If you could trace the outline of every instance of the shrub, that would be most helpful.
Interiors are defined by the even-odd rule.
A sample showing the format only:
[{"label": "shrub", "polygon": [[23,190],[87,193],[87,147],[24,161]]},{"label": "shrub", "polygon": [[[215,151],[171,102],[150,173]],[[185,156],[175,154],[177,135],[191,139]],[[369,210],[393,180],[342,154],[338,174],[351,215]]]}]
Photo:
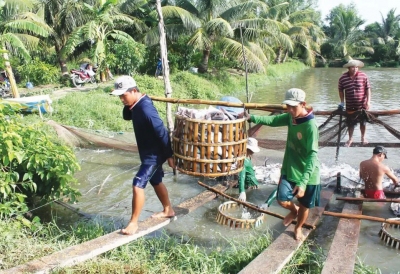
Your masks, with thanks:
[{"label": "shrub", "polygon": [[22,81],[31,82],[35,85],[44,84],[58,83],[60,80],[60,75],[59,68],[55,66],[45,63],[36,58],[26,64],[16,67],[19,73]]},{"label": "shrub", "polygon": [[0,104],[0,175],[0,217],[9,216],[26,211],[27,209],[27,197],[32,198],[36,196],[46,199],[57,199],[65,196],[74,201],[79,192],[70,186],[77,180],[73,177],[75,171],[79,169],[76,158],[72,150],[65,146],[58,144],[53,138],[49,137],[44,129],[45,125],[41,122],[36,124],[24,124],[22,118],[18,116],[12,106],[5,104]]}]

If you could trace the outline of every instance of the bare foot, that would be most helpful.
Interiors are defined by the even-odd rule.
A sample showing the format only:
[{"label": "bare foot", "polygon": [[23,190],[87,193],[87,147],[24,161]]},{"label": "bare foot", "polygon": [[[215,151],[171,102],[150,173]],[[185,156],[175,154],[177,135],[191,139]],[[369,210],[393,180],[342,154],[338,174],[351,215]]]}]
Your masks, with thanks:
[{"label": "bare foot", "polygon": [[172,209],[166,212],[164,211],[156,213],[151,216],[153,218],[170,218],[175,216],[175,213]]},{"label": "bare foot", "polygon": [[361,140],[362,144],[363,145],[367,145],[369,142],[364,138]]},{"label": "bare foot", "polygon": [[134,222],[130,222],[126,228],[121,230],[121,233],[125,235],[132,235],[136,233],[134,232],[136,232],[138,228],[138,224]]},{"label": "bare foot", "polygon": [[345,146],[347,147],[350,147],[353,141],[352,139],[350,139],[346,142]]},{"label": "bare foot", "polygon": [[292,222],[293,220],[297,218],[298,211],[298,207],[296,205],[296,211],[294,212],[291,211],[290,213],[286,215],[283,221],[284,226],[289,226]]},{"label": "bare foot", "polygon": [[302,228],[300,226],[299,228],[295,228],[294,233],[295,237],[294,235],[295,240],[300,241],[304,241],[305,239],[305,237],[302,232]]}]

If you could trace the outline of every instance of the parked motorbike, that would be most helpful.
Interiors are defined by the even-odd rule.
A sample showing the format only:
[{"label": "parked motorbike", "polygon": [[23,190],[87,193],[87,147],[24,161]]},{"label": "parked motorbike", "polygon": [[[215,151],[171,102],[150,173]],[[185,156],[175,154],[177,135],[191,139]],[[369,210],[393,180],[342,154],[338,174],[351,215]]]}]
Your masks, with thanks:
[{"label": "parked motorbike", "polygon": [[74,86],[77,87],[82,87],[84,84],[89,83],[96,84],[95,73],[97,69],[94,67],[89,66],[85,69],[82,68],[82,65],[80,69],[72,69],[70,72],[71,76],[71,80]]},{"label": "parked motorbike", "polygon": [[4,72],[0,72],[0,97],[5,97],[9,95],[11,88],[11,86],[8,78],[5,72],[3,71]]}]

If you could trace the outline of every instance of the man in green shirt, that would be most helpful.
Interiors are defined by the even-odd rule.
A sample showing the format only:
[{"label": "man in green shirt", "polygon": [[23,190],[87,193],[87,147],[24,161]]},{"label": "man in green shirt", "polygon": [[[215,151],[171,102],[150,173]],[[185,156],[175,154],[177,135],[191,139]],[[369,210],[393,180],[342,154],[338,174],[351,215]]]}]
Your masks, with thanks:
[{"label": "man in green shirt", "polygon": [[[286,146],[284,157],[281,170],[281,178],[278,187],[277,199],[279,204],[290,211],[283,221],[285,226],[290,225],[293,220],[297,218],[297,222],[294,232],[294,238],[297,240],[304,240],[304,236],[301,229],[307,218],[310,208],[319,205],[320,191],[320,179],[318,154],[318,128],[312,110],[306,110],[305,93],[302,89],[293,88],[286,91],[284,103],[287,107],[287,113],[273,116],[260,116],[250,115],[245,112],[244,115],[253,123],[267,125],[272,127],[287,126],[288,130]],[[298,200],[299,206],[292,201],[295,196]]]}]

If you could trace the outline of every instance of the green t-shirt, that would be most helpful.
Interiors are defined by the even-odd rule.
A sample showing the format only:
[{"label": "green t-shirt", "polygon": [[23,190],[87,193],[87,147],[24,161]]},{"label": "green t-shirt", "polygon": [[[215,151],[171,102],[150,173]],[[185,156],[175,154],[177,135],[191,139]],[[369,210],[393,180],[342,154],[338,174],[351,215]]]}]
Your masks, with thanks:
[{"label": "green t-shirt", "polygon": [[285,175],[287,180],[297,183],[295,184],[305,190],[306,185],[316,185],[320,184],[320,179],[318,153],[318,142],[319,134],[317,124],[311,111],[306,117],[300,118],[293,121],[292,116],[288,113],[272,116],[259,116],[251,115],[251,121],[257,124],[261,124],[273,127],[286,126],[288,127],[288,132],[285,152],[281,170],[281,175]]},{"label": "green t-shirt", "polygon": [[244,192],[246,188],[253,186],[258,186],[258,182],[255,176],[255,172],[250,158],[246,157],[244,161],[244,165],[242,170],[239,174],[238,184],[239,188],[239,193]]}]

